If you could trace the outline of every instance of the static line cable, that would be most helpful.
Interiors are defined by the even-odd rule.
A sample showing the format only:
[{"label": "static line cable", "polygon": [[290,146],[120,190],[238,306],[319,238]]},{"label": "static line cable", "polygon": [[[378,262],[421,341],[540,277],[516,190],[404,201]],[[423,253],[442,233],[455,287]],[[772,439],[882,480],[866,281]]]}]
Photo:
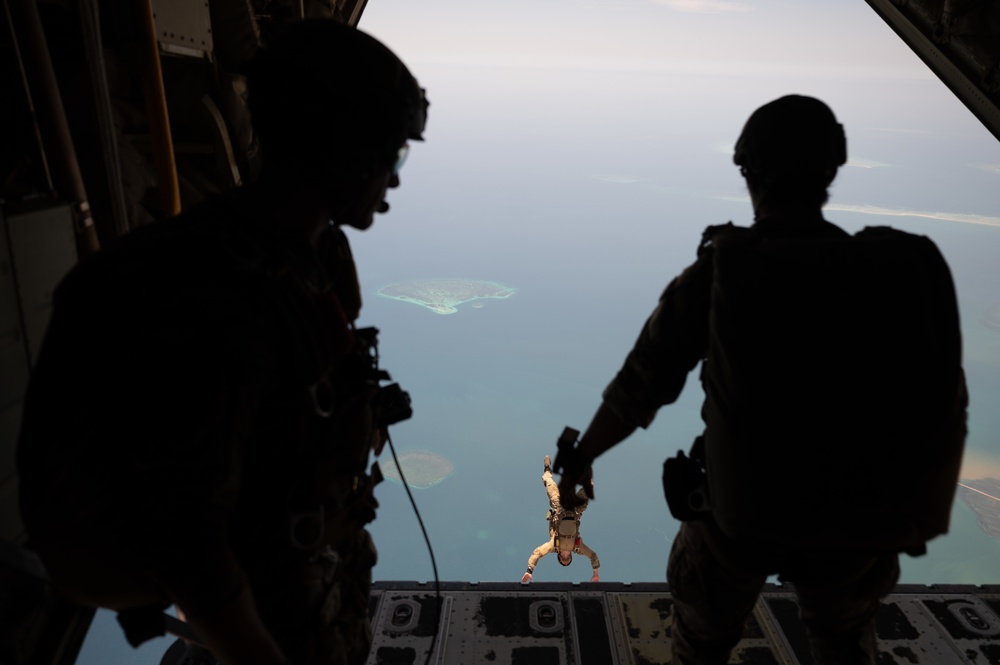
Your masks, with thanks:
[{"label": "static line cable", "polygon": [[38,119],[22,57],[21,48],[18,42],[14,21],[7,0],[4,0],[4,7],[9,35],[19,70],[28,110],[32,120],[32,124],[36,140],[40,162],[45,178],[48,192],[51,196],[55,197],[55,190],[44,146]]},{"label": "static line cable", "polygon": [[107,181],[107,188],[116,236],[121,236],[128,232],[129,224],[122,177],[122,171],[110,94],[110,90],[104,58],[100,19],[99,0],[78,0],[78,9],[82,25],[82,31],[95,102],[95,109],[100,136]]},{"label": "static line cable", "polygon": [[415,501],[398,459],[391,437],[386,429],[388,444],[401,481],[412,506],[422,532],[430,557],[434,576],[435,592],[435,625],[432,640],[423,665],[428,665],[434,653],[440,628],[442,609],[442,602],[439,577],[433,550],[429,537]]}]

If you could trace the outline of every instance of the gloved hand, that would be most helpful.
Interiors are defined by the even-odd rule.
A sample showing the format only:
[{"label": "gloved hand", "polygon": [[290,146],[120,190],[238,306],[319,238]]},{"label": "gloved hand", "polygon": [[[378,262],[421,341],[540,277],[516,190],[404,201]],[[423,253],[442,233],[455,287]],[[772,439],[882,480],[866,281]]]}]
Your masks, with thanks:
[{"label": "gloved hand", "polygon": [[582,485],[585,496],[589,500],[594,499],[593,478],[592,466],[588,465],[581,469],[578,476],[574,477],[568,469],[563,473],[559,482],[560,500],[561,506],[568,510],[572,510],[583,504],[584,500],[577,495],[577,485]]},{"label": "gloved hand", "polygon": [[521,579],[521,583],[524,584],[528,584],[531,582],[532,578],[532,573],[528,572],[525,572]]}]

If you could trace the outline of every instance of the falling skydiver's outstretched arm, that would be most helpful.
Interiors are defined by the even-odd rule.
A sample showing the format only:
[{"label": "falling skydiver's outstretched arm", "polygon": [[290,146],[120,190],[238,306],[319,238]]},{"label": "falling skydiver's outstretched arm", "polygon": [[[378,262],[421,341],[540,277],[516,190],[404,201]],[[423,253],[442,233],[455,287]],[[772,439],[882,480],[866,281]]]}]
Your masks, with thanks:
[{"label": "falling skydiver's outstretched arm", "polygon": [[597,553],[590,548],[583,542],[581,537],[577,550],[579,553],[589,558],[591,563],[593,572],[591,580],[593,582],[600,582],[599,576],[600,562]]},{"label": "falling skydiver's outstretched arm", "polygon": [[532,579],[533,570],[540,559],[554,551],[554,538],[550,538],[548,542],[536,548],[532,553],[528,561],[527,569],[521,579],[521,583],[529,583]]}]

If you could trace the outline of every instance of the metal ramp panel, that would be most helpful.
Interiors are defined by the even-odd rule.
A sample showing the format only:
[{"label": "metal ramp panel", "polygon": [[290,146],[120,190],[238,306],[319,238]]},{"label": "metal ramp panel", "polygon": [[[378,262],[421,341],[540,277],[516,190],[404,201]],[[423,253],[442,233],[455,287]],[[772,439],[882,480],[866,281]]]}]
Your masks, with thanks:
[{"label": "metal ramp panel", "polygon": [[[670,661],[669,618],[671,601],[668,585],[661,583],[534,584],[445,582],[441,584],[441,623],[436,622],[434,584],[413,582],[378,582],[370,598],[374,643],[367,665],[421,665],[436,635],[432,665],[667,665]],[[902,586],[884,600],[877,618],[879,665],[1000,665],[1000,586]],[[730,665],[813,665],[805,633],[798,619],[794,593],[784,586],[767,584],[746,626],[743,638],[730,660]]]}]

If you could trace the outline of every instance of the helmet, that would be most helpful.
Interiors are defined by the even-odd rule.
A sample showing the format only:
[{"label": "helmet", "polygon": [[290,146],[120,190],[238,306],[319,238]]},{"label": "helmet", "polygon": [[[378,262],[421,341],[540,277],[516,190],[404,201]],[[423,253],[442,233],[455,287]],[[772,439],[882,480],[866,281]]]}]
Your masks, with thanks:
[{"label": "helmet", "polygon": [[304,168],[326,168],[338,164],[347,169],[370,168],[374,159],[394,161],[400,148],[408,140],[422,140],[428,104],[423,90],[401,60],[379,41],[364,32],[331,19],[311,19],[293,22],[271,43],[260,51],[248,68],[249,103],[256,129],[265,151],[265,164],[275,154],[303,164]]},{"label": "helmet", "polygon": [[842,125],[838,123],[831,109],[823,102],[815,98],[797,95],[789,95],[773,101],[757,109],[748,119],[736,144],[733,161],[744,170],[775,180],[780,180],[790,176],[796,179],[827,173],[846,163],[846,141]]}]

